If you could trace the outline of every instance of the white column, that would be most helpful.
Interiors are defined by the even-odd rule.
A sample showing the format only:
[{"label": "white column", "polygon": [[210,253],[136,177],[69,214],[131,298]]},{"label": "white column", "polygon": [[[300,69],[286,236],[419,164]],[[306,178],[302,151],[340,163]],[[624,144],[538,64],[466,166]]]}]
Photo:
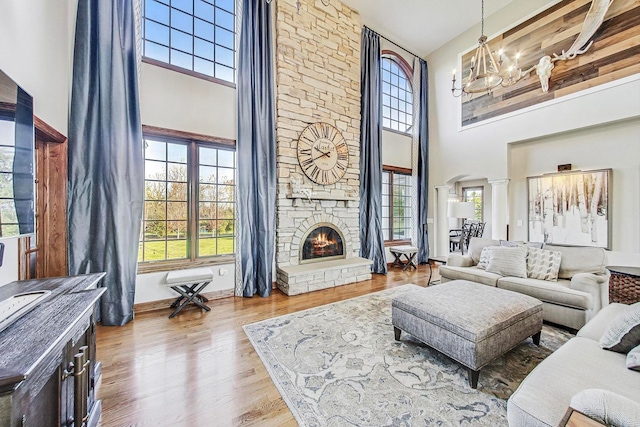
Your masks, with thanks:
[{"label": "white column", "polygon": [[446,185],[435,186],[436,192],[435,227],[435,232],[434,241],[435,245],[434,252],[436,256],[445,256],[449,254],[449,226],[447,214],[448,203],[450,186]]},{"label": "white column", "polygon": [[490,180],[489,182],[492,187],[492,221],[491,225],[492,235],[492,239],[499,240],[507,240],[508,204],[508,185],[509,179],[501,179],[499,180]]}]

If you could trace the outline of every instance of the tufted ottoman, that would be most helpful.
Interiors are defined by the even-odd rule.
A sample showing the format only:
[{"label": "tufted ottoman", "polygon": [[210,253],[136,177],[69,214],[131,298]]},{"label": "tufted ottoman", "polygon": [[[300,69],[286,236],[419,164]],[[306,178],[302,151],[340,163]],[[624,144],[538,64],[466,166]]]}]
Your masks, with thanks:
[{"label": "tufted ottoman", "polygon": [[433,348],[459,362],[469,369],[469,383],[472,388],[476,388],[480,369],[496,358],[506,353],[531,335],[534,342],[538,346],[542,327],[542,303],[537,299],[518,293],[463,280],[455,280],[442,284],[424,288],[395,297],[392,301],[392,321],[396,340],[400,339],[401,331],[408,333]]}]

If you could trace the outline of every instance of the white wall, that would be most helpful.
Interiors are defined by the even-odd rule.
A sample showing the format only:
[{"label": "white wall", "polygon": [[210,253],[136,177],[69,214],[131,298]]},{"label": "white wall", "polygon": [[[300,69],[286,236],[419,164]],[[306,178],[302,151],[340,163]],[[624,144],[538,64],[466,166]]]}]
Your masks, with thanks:
[{"label": "white wall", "polygon": [[[512,240],[527,240],[528,235],[527,218],[527,177],[556,172],[558,164],[571,163],[573,170],[588,170],[613,168],[610,207],[613,252],[609,253],[609,264],[614,265],[640,265],[640,163],[640,118],[580,130],[566,134],[555,135],[511,146],[509,154],[509,186],[510,200],[514,201],[510,208]],[[516,225],[518,220],[523,221],[521,228]]]},{"label": "white wall", "polygon": [[[163,283],[167,272],[156,272],[137,276],[136,287],[135,304],[166,299],[177,298],[179,295]],[[235,277],[233,265],[218,265],[210,267],[214,274],[214,278],[211,284],[206,287],[204,293],[234,289],[235,285]]]},{"label": "white wall", "polygon": [[[35,0],[25,1],[0,1],[0,69],[6,73],[34,98],[34,113],[41,119],[62,133],[67,135],[72,59],[73,23],[77,0],[63,1]],[[4,262],[0,270],[0,285],[13,281],[18,279],[18,250],[17,239],[0,239],[6,245]]]},{"label": "white wall", "polygon": [[3,262],[1,267],[0,265],[0,286],[18,280],[18,238],[9,238],[5,239],[1,239],[0,241],[5,244]]},{"label": "white wall", "polygon": [[[511,175],[508,154],[510,144],[562,134],[563,138],[557,142],[562,147],[550,153],[546,159],[550,164],[575,163],[571,161],[562,161],[565,156],[559,152],[574,154],[572,148],[580,147],[580,135],[584,135],[584,129],[621,120],[640,117],[640,79],[638,75],[608,87],[602,86],[541,105],[530,111],[460,130],[459,99],[451,95],[451,70],[456,67],[458,54],[476,45],[480,28],[476,26],[450,42],[432,54],[427,59],[430,71],[430,186],[442,185],[457,175],[485,176],[490,180],[507,178]],[[498,33],[550,3],[546,0],[515,0],[507,6],[486,19],[485,26],[487,35]],[[621,158],[615,158],[602,167],[619,167],[636,153],[631,142],[618,147]],[[581,164],[605,163],[599,161],[603,150],[580,150]],[[616,139],[616,132],[606,125],[598,136],[601,140],[610,143]],[[614,251],[638,251],[626,245],[621,246],[622,236],[614,230]],[[509,206],[516,206],[521,204],[526,195],[510,191]],[[629,187],[624,192],[635,192],[636,196],[640,193],[640,182],[632,179],[622,184]],[[614,222],[620,222],[619,216],[634,215],[638,219],[636,212],[614,212]],[[568,140],[575,141],[565,149],[563,144]],[[640,237],[636,228],[636,234],[630,237],[638,241]],[[510,231],[515,228],[510,223]]]},{"label": "white wall", "polygon": [[46,0],[12,1],[7,0],[0,2],[0,68],[34,97],[34,107],[36,115],[60,132],[66,135],[67,129],[72,52],[71,47],[72,34],[69,20],[75,7],[75,1],[56,1]]},{"label": "white wall", "polygon": [[[236,139],[236,90],[230,87],[149,64],[143,62],[140,77],[140,102],[142,124],[146,125],[232,139]],[[135,304],[171,298],[178,296],[163,283],[167,272],[157,272],[137,275],[136,285]],[[223,264],[212,266],[215,276],[214,280],[203,292],[209,292],[232,289],[235,285],[235,264]],[[220,269],[227,272],[220,276]]]},{"label": "white wall", "polygon": [[401,167],[410,169],[412,166],[412,139],[410,136],[401,134],[397,132],[388,131],[383,129],[382,134],[382,161],[383,165]]},{"label": "white wall", "polygon": [[236,139],[236,109],[235,88],[230,87],[149,64],[143,62],[140,74],[140,97],[141,119],[143,124],[213,136]]}]

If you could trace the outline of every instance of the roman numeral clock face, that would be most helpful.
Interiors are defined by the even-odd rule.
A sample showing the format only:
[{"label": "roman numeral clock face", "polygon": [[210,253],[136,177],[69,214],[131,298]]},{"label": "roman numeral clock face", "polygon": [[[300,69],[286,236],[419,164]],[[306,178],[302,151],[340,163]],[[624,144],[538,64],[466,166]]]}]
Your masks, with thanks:
[{"label": "roman numeral clock face", "polygon": [[349,153],[347,144],[339,130],[333,126],[326,123],[319,122],[310,125],[304,129],[299,138],[297,153],[299,162],[305,174],[314,182],[323,185],[327,185],[335,183],[341,179],[345,174],[348,166],[349,158]]}]

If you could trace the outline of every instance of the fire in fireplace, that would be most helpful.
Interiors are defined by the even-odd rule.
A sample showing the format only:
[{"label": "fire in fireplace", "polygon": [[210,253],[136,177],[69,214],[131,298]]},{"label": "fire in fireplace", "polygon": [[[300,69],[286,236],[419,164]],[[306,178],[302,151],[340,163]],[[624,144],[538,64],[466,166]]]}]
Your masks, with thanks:
[{"label": "fire in fireplace", "polygon": [[333,225],[329,223],[321,223],[311,228],[302,240],[302,248],[300,252],[300,263],[304,263],[324,261],[331,259],[346,258],[344,247],[344,238],[341,232]]}]

